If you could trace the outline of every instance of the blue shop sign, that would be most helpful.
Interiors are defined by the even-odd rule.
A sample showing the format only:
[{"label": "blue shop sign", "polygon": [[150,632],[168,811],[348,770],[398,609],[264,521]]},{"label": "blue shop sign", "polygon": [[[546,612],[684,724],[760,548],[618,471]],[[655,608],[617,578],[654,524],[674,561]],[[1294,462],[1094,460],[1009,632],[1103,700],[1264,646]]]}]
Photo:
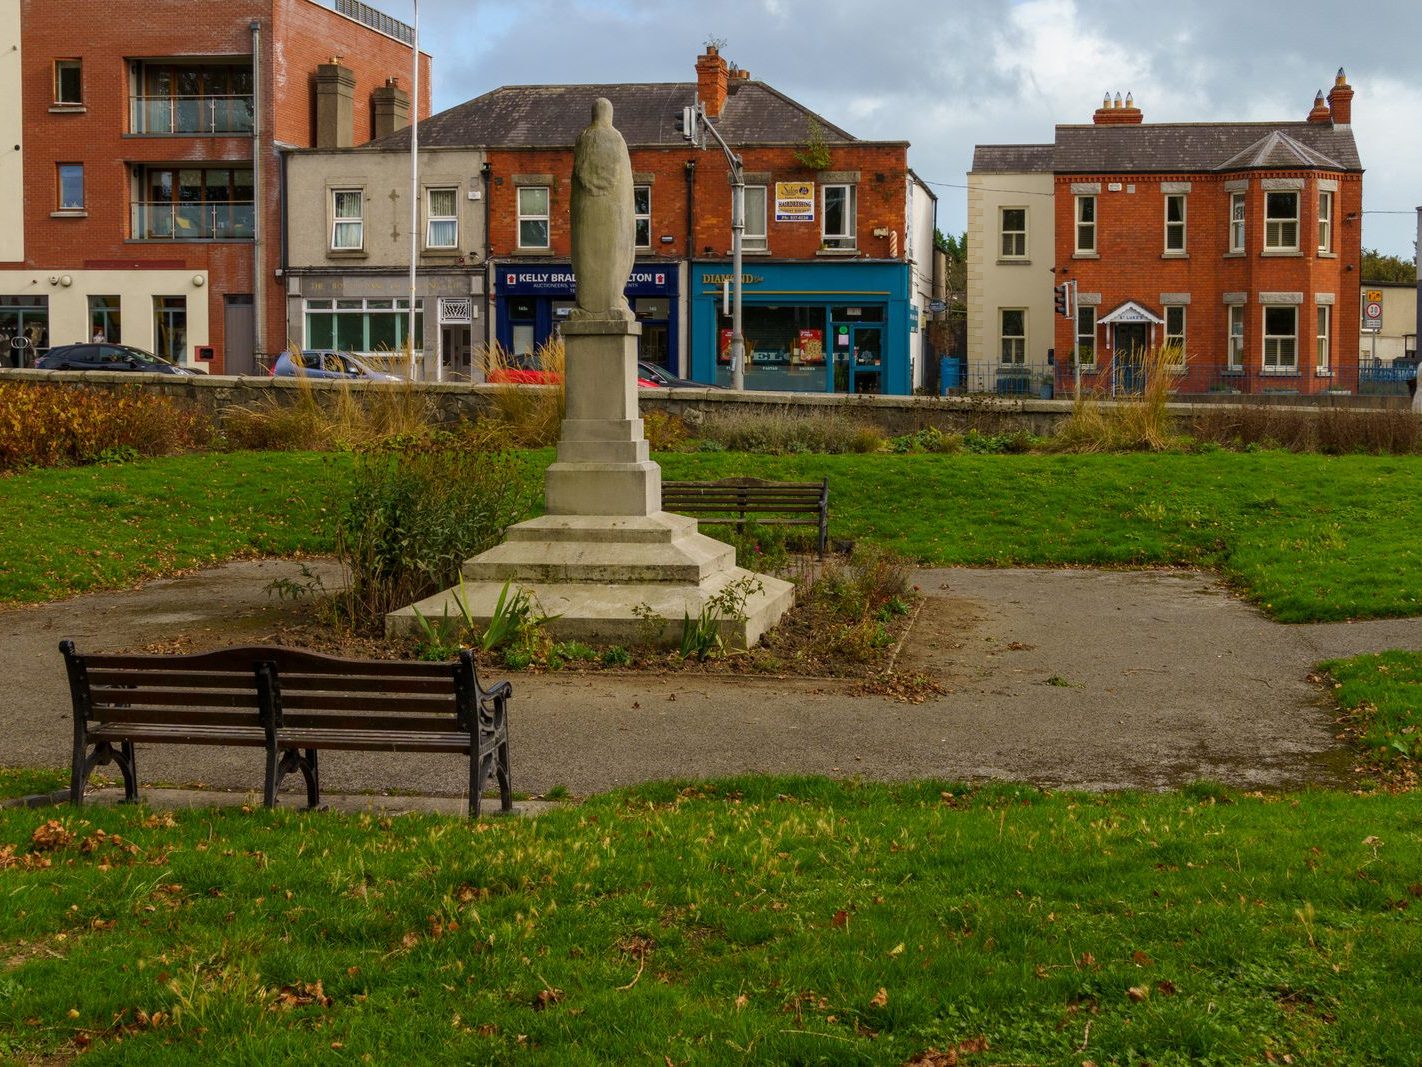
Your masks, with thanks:
[{"label": "blue shop sign", "polygon": [[[501,296],[534,295],[572,297],[575,291],[575,276],[570,264],[541,264],[537,265],[501,265],[496,268],[496,292]],[[675,265],[636,265],[631,272],[625,292],[628,296],[651,296],[674,295],[677,291],[677,271]]]}]

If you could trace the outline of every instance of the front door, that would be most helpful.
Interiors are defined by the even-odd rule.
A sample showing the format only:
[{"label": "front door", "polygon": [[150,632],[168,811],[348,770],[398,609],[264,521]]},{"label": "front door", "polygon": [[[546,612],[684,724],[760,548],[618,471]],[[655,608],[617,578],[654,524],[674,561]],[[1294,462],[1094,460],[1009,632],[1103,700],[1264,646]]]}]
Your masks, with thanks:
[{"label": "front door", "polygon": [[224,356],[223,373],[230,375],[255,375],[258,371],[255,355],[254,311],[253,297],[248,294],[229,294],[224,297]]},{"label": "front door", "polygon": [[851,347],[853,367],[852,388],[853,393],[878,394],[882,392],[883,370],[883,347],[882,340],[883,330],[881,326],[856,325],[852,329],[852,343]]},{"label": "front door", "polygon": [[1143,388],[1145,356],[1149,348],[1149,324],[1142,322],[1124,322],[1114,324],[1113,355],[1117,389],[1128,392],[1135,392]]}]

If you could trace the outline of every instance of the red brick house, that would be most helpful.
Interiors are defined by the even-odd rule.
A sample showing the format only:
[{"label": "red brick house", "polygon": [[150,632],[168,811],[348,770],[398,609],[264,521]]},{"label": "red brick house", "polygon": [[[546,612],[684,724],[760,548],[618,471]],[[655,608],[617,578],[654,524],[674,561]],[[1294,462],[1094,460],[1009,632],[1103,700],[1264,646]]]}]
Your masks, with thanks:
[{"label": "red brick house", "polygon": [[[598,96],[613,102],[615,124],[628,142],[636,187],[637,261],[627,295],[642,325],[641,357],[703,382],[726,377],[720,297],[729,268],[732,199],[729,168],[720,149],[690,146],[677,125],[684,109],[700,100],[722,136],[742,156],[747,186],[744,281],[748,389],[908,392],[923,379],[922,333],[931,294],[935,197],[908,167],[908,143],[863,141],[728,62],[712,46],[696,62],[695,83],[505,86],[435,116],[419,125],[421,149],[479,148],[485,151],[486,243],[481,258],[489,273],[488,340],[524,356],[551,335],[573,302],[569,216],[573,145]],[[372,146],[408,152],[409,134],[402,130]]]},{"label": "red brick house", "polygon": [[[1182,355],[1174,372],[1176,392],[1316,393],[1357,390],[1362,169],[1351,127],[1352,90],[1341,71],[1326,98],[1320,91],[1305,119],[1297,122],[1149,124],[1130,98],[1107,97],[1089,125],[1059,125],[1054,142],[1035,157],[1053,176],[1052,277],[1040,277],[1040,299],[1050,299],[1052,285],[1075,283],[1075,318],[1055,317],[1053,342],[1057,395],[1073,388],[1077,355],[1083,387],[1109,391],[1138,388],[1143,352],[1169,344]],[[1013,236],[1004,232],[969,235],[993,249]]]},{"label": "red brick house", "polygon": [[[0,62],[0,96],[17,104],[11,117],[0,119],[6,151],[0,158],[0,189],[23,189],[23,200],[0,207],[0,331],[11,362],[28,362],[51,345],[103,339],[130,344],[211,372],[252,372],[259,354],[279,351],[285,344],[283,297],[277,277],[281,243],[281,175],[277,146],[315,144],[318,65],[339,66],[356,143],[378,134],[391,76],[409,77],[411,29],[356,0],[333,0],[335,8],[309,0],[109,0],[97,21],[95,5],[77,0],[21,0],[0,15],[3,40],[19,42]],[[427,90],[418,110],[429,112]]]}]

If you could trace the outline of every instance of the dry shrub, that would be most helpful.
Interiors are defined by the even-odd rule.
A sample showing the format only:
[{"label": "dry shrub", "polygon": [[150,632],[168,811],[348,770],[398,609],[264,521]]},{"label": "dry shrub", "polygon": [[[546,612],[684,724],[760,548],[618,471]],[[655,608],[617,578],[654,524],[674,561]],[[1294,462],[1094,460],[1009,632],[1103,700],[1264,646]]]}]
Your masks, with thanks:
[{"label": "dry shrub", "polygon": [[1193,416],[1191,429],[1195,439],[1234,448],[1256,447],[1284,449],[1297,452],[1314,451],[1330,454],[1366,453],[1379,454],[1410,454],[1422,448],[1422,420],[1410,410],[1388,409],[1315,408],[1241,404],[1206,409]]},{"label": "dry shrub", "polygon": [[879,547],[859,545],[847,561],[830,561],[825,565],[808,591],[800,597],[801,609],[810,616],[812,627],[822,648],[834,659],[859,663],[872,662],[890,642],[886,624],[888,617],[908,611],[910,562]]},{"label": "dry shrub", "polygon": [[210,419],[191,404],[129,385],[116,391],[79,385],[36,383],[0,383],[0,471],[29,467],[44,467],[89,463],[103,459],[119,459],[172,454],[202,447],[211,441],[213,430]]},{"label": "dry shrub", "polygon": [[884,432],[876,426],[837,412],[806,414],[784,408],[770,411],[718,411],[707,414],[699,426],[699,436],[704,441],[728,450],[776,454],[799,453],[865,453],[879,451],[888,443]]},{"label": "dry shrub", "polygon": [[230,448],[274,451],[348,449],[395,439],[422,439],[432,435],[436,416],[430,396],[410,383],[354,383],[336,379],[316,385],[312,380],[298,375],[294,391],[275,390],[254,407],[229,407],[222,412],[222,429]]},{"label": "dry shrub", "polygon": [[1180,440],[1172,434],[1172,419],[1168,410],[1174,378],[1174,369],[1182,364],[1183,354],[1178,345],[1155,347],[1146,353],[1140,369],[1145,382],[1139,393],[1120,393],[1109,403],[1102,389],[1076,400],[1071,417],[1059,427],[1051,444],[1060,450],[1076,452],[1163,451],[1177,446]]},{"label": "dry shrub", "polygon": [[659,411],[648,411],[643,413],[644,435],[652,451],[675,451],[685,444],[689,436],[688,427],[681,417]]},{"label": "dry shrub", "polygon": [[477,355],[487,378],[498,378],[503,372],[541,371],[547,374],[547,384],[526,384],[518,382],[495,382],[489,404],[482,417],[499,424],[498,433],[511,444],[528,447],[542,447],[558,442],[565,413],[565,390],[564,375],[566,352],[562,337],[552,337],[534,351],[533,366],[526,366],[495,342]]}]

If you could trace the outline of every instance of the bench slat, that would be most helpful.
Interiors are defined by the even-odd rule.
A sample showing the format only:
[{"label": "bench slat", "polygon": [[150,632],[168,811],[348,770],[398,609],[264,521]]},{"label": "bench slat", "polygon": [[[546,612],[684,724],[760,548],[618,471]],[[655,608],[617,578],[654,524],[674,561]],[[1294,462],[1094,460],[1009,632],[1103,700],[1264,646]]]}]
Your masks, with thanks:
[{"label": "bench slat", "polygon": [[161,725],[180,724],[227,726],[248,726],[261,730],[260,718],[254,704],[244,708],[236,707],[228,709],[184,707],[180,708],[139,706],[135,707],[107,707],[94,709],[90,722],[102,724],[138,724],[149,723]]},{"label": "bench slat", "polygon": [[206,726],[193,724],[165,725],[150,723],[128,724],[115,723],[98,725],[90,729],[87,735],[90,741],[145,741],[178,743],[235,745],[260,747],[266,744],[266,733],[260,727]]},{"label": "bench slat", "polygon": [[278,742],[280,747],[329,749],[359,751],[411,751],[469,753],[471,746],[471,736],[463,733],[413,733],[386,731],[342,730],[338,731],[309,728],[280,731]]},{"label": "bench slat", "polygon": [[277,732],[283,735],[291,730],[312,729],[340,730],[344,729],[377,731],[390,733],[431,732],[440,733],[458,731],[457,721],[452,713],[443,715],[423,715],[404,713],[393,717],[383,718],[368,714],[353,715],[336,712],[319,713],[303,712],[292,712],[288,710],[283,713],[282,725]]},{"label": "bench slat", "polygon": [[246,690],[218,690],[192,691],[179,689],[149,688],[95,688],[90,690],[95,717],[103,717],[104,709],[125,706],[155,706],[205,708],[245,708],[250,710],[255,707],[255,686]]}]

